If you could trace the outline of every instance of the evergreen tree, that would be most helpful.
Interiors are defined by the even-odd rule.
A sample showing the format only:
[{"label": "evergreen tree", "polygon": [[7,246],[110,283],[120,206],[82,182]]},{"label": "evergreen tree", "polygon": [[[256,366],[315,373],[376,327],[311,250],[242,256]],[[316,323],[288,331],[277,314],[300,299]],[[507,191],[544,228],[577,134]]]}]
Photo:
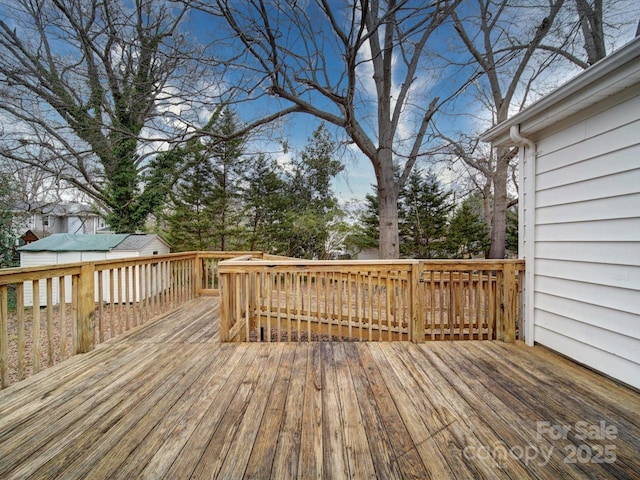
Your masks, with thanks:
[{"label": "evergreen tree", "polygon": [[455,211],[450,223],[449,236],[449,240],[453,255],[459,258],[473,258],[474,256],[483,254],[489,244],[489,237],[486,229],[486,225],[481,216],[482,204],[478,204],[483,200],[473,195],[466,197]]},{"label": "evergreen tree", "polygon": [[293,171],[288,177],[288,194],[289,202],[286,218],[286,229],[283,233],[287,244],[286,255],[304,258],[326,258],[327,254],[325,248],[331,226],[337,215],[337,200],[331,190],[331,180],[344,169],[343,163],[334,158],[336,146],[323,122],[313,133],[299,159],[293,166]]},{"label": "evergreen tree", "polygon": [[366,194],[365,199],[365,204],[359,216],[357,224],[352,228],[352,232],[348,237],[346,242],[350,249],[357,251],[373,248],[378,248],[379,234],[378,205],[377,196],[373,194]]},{"label": "evergreen tree", "polygon": [[211,164],[205,156],[201,144],[196,147],[175,149],[163,156],[175,159],[176,163],[181,162],[188,163],[182,179],[177,183],[171,195],[169,211],[161,216],[166,224],[165,237],[175,251],[209,250],[214,248],[213,223],[210,208],[213,199],[212,168]]},{"label": "evergreen tree", "polygon": [[[209,143],[204,140],[196,140],[158,156],[155,161],[158,165],[154,171],[165,172],[172,164],[174,171],[180,172],[180,180],[176,183],[170,196],[170,204],[161,218],[166,225],[165,236],[174,249],[179,251],[194,250],[225,250],[237,248],[240,243],[240,229],[241,165],[244,142],[244,138],[234,138],[230,140]],[[236,118],[232,111],[225,107],[219,115],[215,115],[206,129],[214,133],[219,137],[231,137],[238,127]]]},{"label": "evergreen tree", "polygon": [[245,139],[241,137],[231,138],[238,129],[237,117],[229,108],[225,108],[222,112],[220,119],[215,122],[210,129],[218,135],[232,139],[214,143],[212,147],[207,149],[211,165],[213,187],[211,201],[208,209],[213,225],[213,230],[212,234],[215,240],[214,244],[216,250],[233,250],[239,246],[241,229],[240,224],[242,210],[239,202],[241,195],[240,185],[242,176],[244,145]]},{"label": "evergreen tree", "polygon": [[517,256],[518,252],[518,248],[519,240],[518,242],[519,228],[518,212],[517,208],[512,207],[507,210],[506,247],[507,254],[513,255]]},{"label": "evergreen tree", "polygon": [[287,195],[287,183],[284,177],[284,172],[276,162],[261,155],[250,165],[243,179],[245,186],[242,195],[245,221],[247,225],[243,246],[251,251],[258,250],[276,254],[286,251],[287,243],[282,241],[283,236],[281,232],[286,228],[286,215],[289,202]]},{"label": "evergreen tree", "polygon": [[447,241],[448,229],[448,218],[453,206],[449,199],[451,192],[444,192],[435,175],[431,171],[424,177],[420,171],[416,171],[409,177],[406,188],[401,192],[401,199],[399,208],[400,236],[400,251],[404,257],[415,258],[441,258],[450,256],[449,246]]}]

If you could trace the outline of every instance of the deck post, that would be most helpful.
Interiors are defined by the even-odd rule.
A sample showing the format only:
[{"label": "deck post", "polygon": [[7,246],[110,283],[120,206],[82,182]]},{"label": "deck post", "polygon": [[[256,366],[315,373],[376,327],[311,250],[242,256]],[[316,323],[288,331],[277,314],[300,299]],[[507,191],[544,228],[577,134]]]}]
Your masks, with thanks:
[{"label": "deck post", "polygon": [[516,265],[511,262],[505,262],[503,272],[502,310],[503,320],[503,342],[513,343],[515,340],[515,322],[517,306],[516,301],[517,297],[516,292]]},{"label": "deck post", "polygon": [[9,385],[8,366],[8,290],[7,285],[2,285],[0,288],[0,388],[4,388]]},{"label": "deck post", "polygon": [[229,333],[230,325],[229,316],[231,311],[230,304],[231,301],[229,284],[230,274],[222,274],[219,270],[218,274],[218,278],[220,293],[220,316],[219,320],[220,324],[220,342],[230,342]]},{"label": "deck post", "polygon": [[75,320],[77,334],[75,339],[74,354],[85,353],[95,348],[94,328],[95,294],[94,277],[95,267],[94,263],[82,264],[79,277],[77,297],[78,298],[77,315]]},{"label": "deck post", "polygon": [[203,270],[202,266],[203,262],[203,257],[197,252],[194,257],[194,296],[196,297],[201,296],[203,288]]},{"label": "deck post", "polygon": [[410,305],[411,305],[410,319],[411,323],[410,328],[410,335],[412,343],[423,343],[425,340],[425,326],[426,314],[424,306],[424,290],[421,285],[422,269],[422,263],[418,261],[412,264],[411,271]]}]

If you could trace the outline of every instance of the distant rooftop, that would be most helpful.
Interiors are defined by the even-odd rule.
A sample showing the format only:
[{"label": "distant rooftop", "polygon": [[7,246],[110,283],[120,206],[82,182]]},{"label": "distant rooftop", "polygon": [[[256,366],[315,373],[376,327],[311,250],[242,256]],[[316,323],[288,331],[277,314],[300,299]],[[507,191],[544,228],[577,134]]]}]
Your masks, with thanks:
[{"label": "distant rooftop", "polygon": [[[35,252],[48,251],[58,252],[79,251],[109,251],[113,250],[130,237],[137,237],[137,235],[123,234],[70,234],[63,233],[59,234],[54,234],[29,244],[23,246],[17,249],[22,252],[27,251]],[[134,248],[123,248],[126,250],[130,250]],[[145,238],[149,235],[141,235]],[[143,243],[145,244],[150,240],[147,240]]]}]

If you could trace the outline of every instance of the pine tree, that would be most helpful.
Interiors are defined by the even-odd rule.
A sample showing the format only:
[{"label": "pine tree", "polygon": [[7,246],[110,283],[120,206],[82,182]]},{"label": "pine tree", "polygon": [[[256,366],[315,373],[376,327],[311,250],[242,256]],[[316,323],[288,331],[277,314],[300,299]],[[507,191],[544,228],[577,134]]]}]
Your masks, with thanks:
[{"label": "pine tree", "polygon": [[[241,174],[244,139],[240,137],[227,140],[208,141],[204,137],[159,155],[155,161],[158,165],[155,171],[163,173],[163,166],[172,165],[175,171],[180,173],[180,177],[170,194],[170,202],[164,213],[159,215],[162,222],[166,224],[165,236],[174,249],[179,251],[194,250],[226,250],[236,248],[241,242]],[[212,132],[217,137],[232,137],[238,127],[235,114],[229,108],[223,108],[219,115],[214,115],[211,122],[205,129]]]},{"label": "pine tree", "polygon": [[482,200],[472,195],[466,198],[455,211],[450,223],[449,239],[454,256],[461,258],[472,258],[477,255],[483,254],[489,243],[489,237],[487,234],[486,225],[480,214],[483,205],[477,203]]},{"label": "pine tree", "polygon": [[282,233],[286,228],[286,213],[289,203],[287,196],[287,183],[284,179],[284,172],[276,162],[261,155],[250,164],[243,178],[245,186],[242,195],[245,222],[247,224],[244,247],[251,251],[258,250],[276,254],[285,251],[288,245],[282,241]]},{"label": "pine tree", "polygon": [[288,191],[289,205],[287,210],[285,235],[288,245],[286,255],[304,258],[326,258],[327,254],[325,248],[332,222],[337,216],[337,200],[331,190],[331,180],[345,168],[335,157],[336,146],[323,122],[313,133],[288,178]]},{"label": "pine tree", "polygon": [[[212,176],[213,186],[211,202],[208,206],[214,228],[212,233],[215,239],[214,245],[217,250],[232,250],[238,247],[240,243],[241,231],[240,223],[242,210],[239,203],[241,192],[240,186],[242,173],[244,147],[245,139],[241,136],[220,142],[215,142],[213,146],[206,148],[212,165]],[[211,126],[211,130],[221,137],[231,137],[238,129],[238,121],[236,115],[229,108],[225,108],[218,121]]]},{"label": "pine tree", "polygon": [[165,237],[174,251],[209,250],[214,249],[213,225],[210,208],[213,199],[212,166],[200,147],[190,149],[186,148],[176,149],[164,155],[175,158],[177,162],[183,162],[188,165],[181,180],[176,184],[171,196],[170,206],[167,212],[161,215],[161,219],[166,223]]},{"label": "pine tree", "polygon": [[403,256],[411,258],[444,258],[450,255],[447,239],[448,231],[448,218],[453,206],[449,199],[451,192],[444,192],[436,176],[431,171],[424,177],[420,171],[416,171],[409,177],[406,188],[401,192],[401,199],[399,207],[400,237],[400,250]]}]

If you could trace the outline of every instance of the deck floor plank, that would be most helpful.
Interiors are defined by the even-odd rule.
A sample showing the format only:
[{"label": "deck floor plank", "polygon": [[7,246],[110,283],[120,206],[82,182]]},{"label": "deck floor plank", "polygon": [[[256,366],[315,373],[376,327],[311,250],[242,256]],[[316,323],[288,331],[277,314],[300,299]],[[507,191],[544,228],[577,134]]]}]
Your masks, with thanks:
[{"label": "deck floor plank", "polygon": [[[279,438],[282,424],[285,414],[286,401],[293,372],[293,365],[297,347],[289,344],[285,345],[272,386],[264,403],[265,407],[259,425],[244,474],[244,478],[270,478],[277,444],[274,440]],[[257,420],[258,412],[253,420]]]},{"label": "deck floor plank", "polygon": [[[116,378],[113,372],[94,384],[78,391],[77,395],[65,396],[60,400],[40,411],[41,415],[33,415],[13,434],[0,443],[0,456],[3,460],[0,464],[19,465],[24,469],[39,468],[41,463],[48,462],[57,455],[64,455],[64,462],[68,462],[71,455],[78,455],[79,449],[70,448],[75,440],[82,439],[86,441],[89,436],[87,432],[99,430],[107,418],[110,411],[120,411],[123,394],[139,395],[152,387],[147,383],[151,376],[144,373],[145,366],[152,364],[141,360],[140,365],[135,368],[130,368],[125,371],[119,371]],[[33,462],[24,462],[24,459],[37,459]],[[0,467],[0,475],[5,475],[4,469]]]},{"label": "deck floor plank", "polygon": [[[519,477],[534,475],[544,478],[572,477],[572,472],[566,472],[562,463],[563,457],[558,449],[554,449],[551,443],[538,442],[535,429],[537,416],[533,410],[500,386],[496,380],[497,373],[493,371],[489,374],[476,365],[475,359],[465,357],[466,348],[443,348],[438,343],[428,350],[422,349],[414,357],[415,361],[428,372],[438,371],[443,377],[434,379],[440,386],[442,393],[450,397],[460,397],[468,406],[470,414],[478,419],[474,430],[492,430],[496,436],[495,441],[485,443],[504,452],[512,447],[527,446],[537,443],[540,455],[544,455],[543,459],[538,458],[520,466],[529,470],[528,474],[512,464],[508,471],[519,470]],[[544,473],[537,471],[538,460],[545,465]],[[449,381],[443,382],[444,377]]]},{"label": "deck floor plank", "polygon": [[283,416],[277,441],[273,443],[273,438],[269,439],[274,445],[275,449],[271,474],[272,478],[297,478],[302,434],[306,376],[307,378],[307,366],[309,349],[295,347],[295,357],[291,366],[291,374],[289,378],[289,387],[285,397]]},{"label": "deck floor plank", "polygon": [[[423,478],[426,467],[417,451],[416,446],[391,394],[380,369],[372,357],[368,348],[360,348],[358,349],[347,349],[349,354],[354,360],[351,365],[355,364],[355,358],[359,359],[362,369],[360,375],[354,375],[354,383],[356,380],[361,387],[369,387],[365,390],[357,390],[363,397],[360,401],[363,412],[368,411],[366,403],[371,404],[371,415],[379,417],[370,421],[372,422],[378,421],[382,430],[386,433],[390,447],[401,478],[412,478],[419,479]],[[386,455],[375,459],[376,462],[386,462]],[[384,437],[372,436],[378,441],[382,442]],[[370,429],[374,426],[367,424]],[[382,443],[379,448],[384,448]]]},{"label": "deck floor plank", "polygon": [[[638,457],[638,446],[633,444],[640,436],[640,429],[638,423],[629,421],[623,416],[614,413],[607,407],[610,403],[582,388],[571,378],[565,378],[544,361],[530,364],[517,359],[508,362],[505,357],[483,356],[478,353],[484,348],[477,345],[469,345],[474,351],[470,354],[475,361],[488,369],[503,367],[503,371],[508,372],[508,376],[504,378],[494,378],[494,382],[513,392],[517,392],[531,404],[537,418],[531,421],[531,428],[536,430],[538,421],[544,422],[570,429],[561,438],[553,439],[552,447],[560,452],[566,462],[576,458],[575,467],[586,475],[595,476],[600,473],[605,477],[612,475],[616,478],[624,478],[628,470],[623,461],[598,463],[599,456],[597,449],[612,443],[605,439],[583,439],[580,424],[590,429],[602,424],[615,428],[615,437],[622,441],[615,446],[615,455],[623,458]],[[574,454],[580,449],[583,453],[583,460],[595,459],[595,461],[578,461]],[[528,382],[533,382],[530,388],[522,388]],[[546,433],[545,438],[551,438]]]},{"label": "deck floor plank", "polygon": [[322,430],[323,426],[323,405],[322,400],[324,385],[321,358],[321,342],[307,346],[307,364],[304,388],[304,395],[303,414],[298,474],[300,478],[313,479],[321,479],[324,475],[323,467],[324,447]]},{"label": "deck floor plank", "polygon": [[[376,478],[376,471],[372,457],[371,449],[364,424],[350,369],[345,351],[345,343],[332,343],[331,347],[332,359],[335,364],[335,372],[338,390],[338,408],[342,416],[342,429],[344,437],[346,455],[348,462],[350,478]],[[379,438],[371,438],[371,442],[379,442]],[[381,471],[381,474],[387,472]]]},{"label": "deck floor plank", "polygon": [[[404,343],[361,343],[219,344],[219,303],[216,297],[200,297],[169,313],[145,323],[83,355],[75,356],[0,392],[0,478],[143,478],[148,479],[211,478],[434,478],[637,478],[640,465],[640,394],[540,347],[489,341],[435,342],[417,345]],[[577,421],[592,429],[602,424],[616,430],[611,439],[581,438]],[[540,457],[526,458],[512,454],[525,449],[552,450],[547,464],[539,465]],[[567,436],[554,438],[547,430],[539,435],[538,421],[550,427],[570,426]],[[607,463],[597,463],[593,456],[599,446],[612,446]],[[512,453],[506,457],[494,454],[499,451]],[[571,448],[580,456],[570,458]]]},{"label": "deck floor plank", "polygon": [[[425,467],[428,478],[458,478],[460,471],[454,471],[446,459],[446,450],[452,441],[448,436],[440,419],[433,415],[429,408],[425,411],[420,404],[413,403],[419,395],[416,391],[409,391],[404,387],[408,387],[403,378],[404,373],[399,365],[394,365],[393,359],[389,360],[385,354],[387,345],[378,343],[367,344],[373,359],[376,363],[399,412]],[[459,478],[471,478],[471,472],[467,471]],[[443,432],[438,439],[433,437],[441,432]]]}]

